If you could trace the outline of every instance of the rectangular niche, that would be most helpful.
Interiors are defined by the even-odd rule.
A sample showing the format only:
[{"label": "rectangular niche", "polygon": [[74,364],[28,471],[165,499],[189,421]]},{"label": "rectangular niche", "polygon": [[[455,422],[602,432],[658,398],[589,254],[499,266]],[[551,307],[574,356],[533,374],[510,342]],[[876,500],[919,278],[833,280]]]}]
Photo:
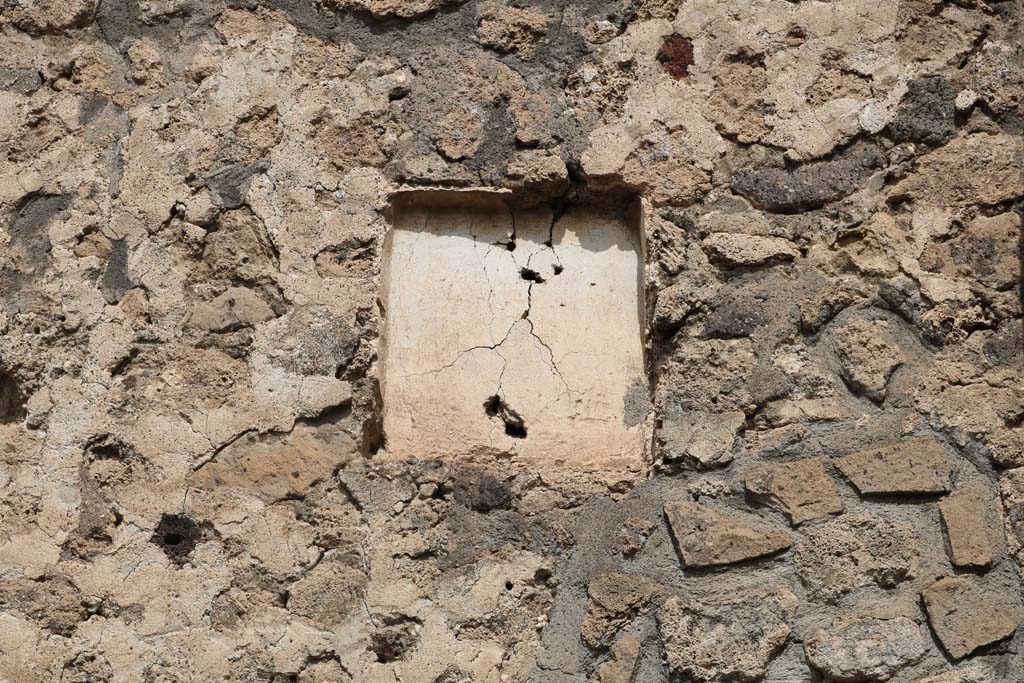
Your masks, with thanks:
[{"label": "rectangular niche", "polygon": [[618,212],[573,205],[556,217],[551,208],[513,209],[502,194],[475,192],[420,192],[400,195],[393,206],[383,285],[385,319],[382,341],[383,422],[387,457],[478,460],[508,458],[585,470],[636,469],[643,463],[648,436],[646,421],[649,399],[644,364],[642,262],[638,201]]}]

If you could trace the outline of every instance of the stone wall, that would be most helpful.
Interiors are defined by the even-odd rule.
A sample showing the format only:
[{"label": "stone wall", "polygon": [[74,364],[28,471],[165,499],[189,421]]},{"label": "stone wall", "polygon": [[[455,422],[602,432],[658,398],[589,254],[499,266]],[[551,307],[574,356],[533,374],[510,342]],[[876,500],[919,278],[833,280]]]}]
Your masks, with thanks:
[{"label": "stone wall", "polygon": [[[0,682],[447,683],[1021,683],[1024,674],[1024,359],[1021,272],[1024,189],[1024,55],[1019,1],[695,0],[0,0]],[[641,316],[601,326],[640,348],[640,378],[597,413],[521,406],[493,388],[489,374],[461,376],[483,416],[516,432],[487,450],[417,446],[414,431],[389,444],[387,427],[422,417],[430,402],[388,403],[385,350],[399,317],[388,317],[388,261],[402,196],[433,191],[464,217],[481,194],[540,224],[594,212],[586,222],[638,226]],[[628,376],[586,324],[566,328],[551,311],[586,299],[572,268],[543,283],[531,264],[527,292],[560,293],[543,306],[579,377]],[[580,418],[554,458],[520,458],[509,444],[532,441],[525,415]],[[644,433],[622,467],[597,467],[609,445],[602,433]],[[421,315],[459,319],[461,308],[435,283]],[[552,349],[549,370],[530,381],[558,385]]]}]

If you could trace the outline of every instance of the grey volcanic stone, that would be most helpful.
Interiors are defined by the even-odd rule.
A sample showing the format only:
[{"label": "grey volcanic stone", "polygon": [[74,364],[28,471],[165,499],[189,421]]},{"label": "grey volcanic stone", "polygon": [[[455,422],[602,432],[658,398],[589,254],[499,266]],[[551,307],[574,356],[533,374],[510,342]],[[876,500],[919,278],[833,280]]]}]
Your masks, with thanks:
[{"label": "grey volcanic stone", "polygon": [[805,163],[791,169],[773,167],[743,170],[735,174],[731,182],[732,190],[746,198],[758,208],[777,213],[792,213],[815,209],[848,196],[857,190],[874,171],[885,166],[885,158],[881,150],[873,145],[858,145],[835,159]]},{"label": "grey volcanic stone", "polygon": [[910,81],[907,92],[902,100],[895,119],[890,126],[890,133],[894,140],[901,142],[918,142],[933,146],[941,145],[948,141],[955,133],[955,105],[956,91],[950,83],[941,77],[926,77]]}]

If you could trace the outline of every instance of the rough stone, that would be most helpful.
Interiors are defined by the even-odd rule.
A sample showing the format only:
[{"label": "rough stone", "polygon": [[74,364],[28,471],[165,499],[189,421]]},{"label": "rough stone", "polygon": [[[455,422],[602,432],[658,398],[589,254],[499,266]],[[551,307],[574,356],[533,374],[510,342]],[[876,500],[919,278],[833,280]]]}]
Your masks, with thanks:
[{"label": "rough stone", "polygon": [[1017,564],[1024,567],[1024,468],[1018,468],[1002,474],[999,481],[1000,491],[1004,513],[1006,532],[1012,547],[1013,554],[1017,556]]},{"label": "rough stone", "polygon": [[783,511],[794,525],[841,512],[843,505],[833,481],[826,471],[822,461],[816,457],[781,463],[766,463],[755,466],[746,472],[745,485],[747,492],[758,500]]},{"label": "rough stone", "polygon": [[787,642],[798,605],[797,597],[784,586],[767,586],[761,588],[741,589],[725,595],[702,598],[686,598],[674,597],[667,600],[658,614],[659,630],[663,639],[669,672],[673,677],[705,683],[752,683],[763,678],[772,659]]},{"label": "rough stone", "polygon": [[546,15],[531,8],[522,8],[491,2],[480,7],[477,34],[481,44],[504,53],[515,52],[520,58],[527,59],[533,56],[536,42],[546,33],[548,21]]},{"label": "rough stone", "polygon": [[928,271],[973,279],[988,287],[1005,290],[1022,279],[1022,267],[1016,251],[1021,238],[1021,216],[1015,212],[1007,212],[992,217],[982,216],[975,218],[962,232],[952,239],[941,242],[930,243],[922,254],[921,263]]},{"label": "rough stone", "polygon": [[723,413],[714,413],[703,411],[672,411],[667,411],[658,434],[658,441],[661,447],[663,459],[667,462],[681,463],[695,469],[712,469],[726,466],[734,459],[731,450],[737,434],[745,422],[745,415],[739,411],[731,411]]},{"label": "rough stone", "polygon": [[360,602],[365,593],[367,578],[363,572],[347,564],[344,559],[336,556],[330,556],[324,558],[318,565],[288,588],[288,611],[308,619],[320,626],[330,628],[342,623],[354,611],[360,606]]},{"label": "rough stone", "polygon": [[85,606],[83,599],[76,587],[64,577],[54,576],[45,576],[32,580],[20,577],[13,577],[0,580],[0,605],[6,613],[19,614],[37,623],[46,630],[61,636],[70,637],[81,622],[87,618]]},{"label": "rough stone", "polygon": [[683,501],[677,501],[665,504],[665,513],[684,566],[688,568],[698,568],[729,564],[754,559],[779,552],[790,547],[792,541],[784,530],[770,525],[747,514],[720,511],[701,504]]},{"label": "rough stone", "polygon": [[858,189],[874,171],[885,165],[885,158],[879,149],[870,145],[861,145],[835,159],[800,164],[793,169],[776,168],[746,169],[734,174],[731,184],[733,190],[749,200],[758,208],[777,213],[792,213],[815,209],[848,196]]},{"label": "rough stone", "polygon": [[981,647],[1003,639],[1013,634],[1024,619],[1024,610],[1018,593],[1012,589],[1003,589],[989,585],[978,579],[963,577],[948,577],[939,580],[924,590],[922,594],[932,628],[948,653],[956,659],[961,659]]},{"label": "rough stone", "polygon": [[831,681],[887,681],[905,667],[921,659],[927,650],[927,644],[918,624],[903,616],[890,619],[861,618],[844,621],[812,632],[804,642],[804,648],[809,662]]},{"label": "rough stone", "polygon": [[1018,137],[1003,134],[991,135],[979,133],[955,138],[941,148],[921,158],[914,172],[894,186],[890,195],[895,198],[906,197],[923,203],[950,206],[962,206],[974,204],[996,205],[1024,194],[1024,177],[1016,171],[1019,158],[1024,151],[1024,143]]},{"label": "rough stone", "polygon": [[446,5],[464,2],[464,0],[323,0],[327,6],[339,9],[354,9],[366,11],[377,17],[399,17],[405,19],[415,18],[438,10]]},{"label": "rough stone", "polygon": [[714,233],[703,240],[704,248],[712,261],[731,267],[743,266],[747,267],[773,264],[792,260],[801,254],[794,244],[785,239],[732,233]]},{"label": "rough stone", "polygon": [[331,426],[312,427],[298,424],[290,433],[281,435],[244,435],[224,447],[213,460],[200,467],[190,478],[190,483],[201,491],[213,493],[223,489],[233,489],[247,491],[270,503],[292,497],[300,497],[317,482],[329,479],[335,470],[350,460],[357,452],[356,444],[349,435]]},{"label": "rough stone", "polygon": [[850,322],[833,332],[833,344],[840,363],[842,377],[855,393],[861,394],[875,402],[883,402],[887,394],[887,385],[894,372],[903,362],[903,355],[891,332],[891,324],[884,320],[871,321],[858,319]]},{"label": "rough stone", "polygon": [[914,683],[999,683],[999,679],[991,667],[984,663],[972,662],[948,671],[915,679]]},{"label": "rough stone", "polygon": [[481,144],[483,132],[483,120],[480,112],[469,107],[457,107],[440,118],[435,127],[435,143],[439,151],[448,159],[455,161],[462,160],[473,155]]},{"label": "rough stone", "polygon": [[609,659],[598,667],[596,675],[596,683],[632,683],[641,649],[641,642],[635,637],[628,634],[617,639],[611,646]]},{"label": "rough stone", "polygon": [[895,118],[890,125],[890,133],[894,139],[901,142],[910,141],[936,146],[946,143],[955,134],[955,109],[954,104],[958,97],[955,88],[942,77],[925,77],[910,81]]},{"label": "rough stone", "polygon": [[838,459],[836,465],[862,495],[917,494],[937,494],[949,491],[952,466],[941,443],[933,437],[914,437],[903,441],[876,448],[856,452]]},{"label": "rough stone", "polygon": [[795,566],[812,599],[833,603],[854,589],[871,585],[891,589],[911,577],[917,559],[916,540],[912,528],[907,524],[888,521],[870,513],[849,513],[815,526],[807,532],[807,538],[796,546],[794,554]]},{"label": "rough stone", "polygon": [[593,647],[598,647],[610,640],[612,636],[640,614],[660,589],[659,585],[647,577],[616,572],[608,572],[597,575],[588,586],[588,607],[582,623],[581,631],[584,642]]}]

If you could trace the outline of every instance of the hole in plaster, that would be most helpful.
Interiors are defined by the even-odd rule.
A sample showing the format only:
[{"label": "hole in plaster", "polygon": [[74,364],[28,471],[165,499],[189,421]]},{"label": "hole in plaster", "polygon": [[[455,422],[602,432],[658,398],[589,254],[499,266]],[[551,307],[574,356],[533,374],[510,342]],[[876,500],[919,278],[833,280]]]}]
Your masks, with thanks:
[{"label": "hole in plaster", "polygon": [[505,434],[513,438],[524,439],[527,437],[527,430],[524,422],[521,416],[515,411],[506,405],[499,396],[495,395],[488,398],[484,404],[485,412],[489,417],[498,418],[503,422]]},{"label": "hole in plaster", "polygon": [[624,397],[638,385],[646,386],[643,346],[642,254],[639,206],[635,201],[616,210],[580,205],[517,208],[502,193],[425,191],[399,194],[392,208],[392,229],[387,239],[382,292],[381,378],[384,457],[445,459],[512,456],[529,461],[547,461],[581,469],[636,468],[643,464],[648,427],[624,416]]},{"label": "hole in plaster", "polygon": [[545,282],[545,279],[537,272],[529,268],[522,268],[520,272],[521,278],[525,280],[540,284]]},{"label": "hole in plaster", "polygon": [[490,417],[494,417],[498,415],[501,405],[501,400],[499,396],[495,395],[488,398],[484,405],[485,407],[485,413]]},{"label": "hole in plaster", "polygon": [[520,421],[506,419],[504,420],[505,426],[505,434],[513,438],[520,439],[525,439],[527,436],[527,431],[525,425]]},{"label": "hole in plaster", "polygon": [[161,518],[160,522],[154,532],[151,541],[160,547],[172,562],[178,565],[185,564],[201,537],[201,531],[198,525],[191,519],[182,515],[169,515],[165,514]]}]

